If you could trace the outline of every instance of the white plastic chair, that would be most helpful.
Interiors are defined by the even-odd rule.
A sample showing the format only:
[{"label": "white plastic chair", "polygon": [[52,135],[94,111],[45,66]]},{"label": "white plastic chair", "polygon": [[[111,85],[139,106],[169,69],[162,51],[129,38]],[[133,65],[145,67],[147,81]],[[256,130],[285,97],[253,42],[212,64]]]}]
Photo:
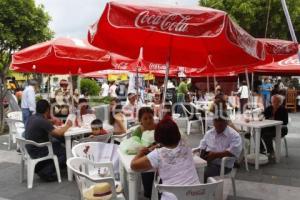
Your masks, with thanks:
[{"label": "white plastic chair", "polygon": [[[90,188],[92,186],[98,183],[109,183],[111,186],[112,198],[110,199],[118,200],[125,199],[123,195],[124,194],[117,194],[116,191],[115,182],[112,164],[110,163],[97,163],[85,158],[73,157],[75,158],[69,158],[67,161],[67,166],[74,172],[76,179],[77,184],[81,195],[81,199],[84,199],[84,192]],[[91,173],[90,170],[92,168],[108,168],[109,170],[109,175],[108,175],[104,177],[99,174]]]},{"label": "white plastic chair", "polygon": [[221,165],[220,178],[224,179],[225,178],[230,178],[232,183],[233,193],[234,200],[236,200],[236,186],[235,181],[236,169],[234,168],[232,168],[231,172],[225,175],[225,169],[226,163],[233,160],[235,161],[237,159],[233,157],[223,157],[221,163]]},{"label": "white plastic chair", "polygon": [[7,114],[8,118],[20,120],[22,120],[22,112],[20,111],[13,111],[15,112],[10,112]]},{"label": "white plastic chair", "polygon": [[[173,194],[176,196],[178,200],[217,200],[217,197],[222,196],[222,194],[216,194],[219,192],[218,188],[222,188],[223,186],[223,180],[216,181],[215,179],[211,178],[209,178],[207,184],[200,184],[187,186],[175,185],[169,185],[159,184],[155,183],[154,185],[155,189],[159,192],[168,192]],[[158,198],[156,193],[155,199],[159,199]]]},{"label": "white plastic chair", "polygon": [[12,147],[12,144],[16,143],[16,138],[17,136],[21,137],[25,129],[24,128],[24,124],[22,120],[22,112],[20,111],[13,111],[15,112],[10,112],[7,114],[7,118],[5,118],[5,120],[7,123],[9,127],[9,134],[8,143],[8,147],[9,151]]},{"label": "white plastic chair", "polygon": [[[221,165],[220,178],[224,179],[225,178],[229,178],[230,176],[232,183],[234,199],[236,199],[236,188],[235,181],[236,169],[234,168],[232,168],[231,172],[225,175],[225,167],[227,162],[230,161],[234,160],[235,162],[236,158],[234,157],[224,157],[223,159],[222,157]],[[193,153],[199,156],[200,156],[201,152],[201,149],[199,148],[193,148]],[[248,165],[247,163],[246,168],[248,171]]]},{"label": "white plastic chair", "polygon": [[119,171],[119,157],[117,152],[118,146],[114,144],[99,142],[85,142],[87,143],[82,143],[75,145],[72,149],[72,153],[74,157],[78,157],[85,158],[94,162],[111,162],[112,165],[114,169],[115,174],[118,175]]},{"label": "white plastic chair", "polygon": [[[25,161],[27,161],[27,186],[29,190],[30,189],[34,186],[33,185],[34,172],[36,164],[42,161],[53,159],[56,170],[57,178],[59,183],[61,182],[61,178],[58,160],[56,155],[53,152],[53,150],[51,142],[39,143],[19,137],[17,137],[16,140],[19,145],[21,153],[21,166],[20,181],[23,182],[24,180]],[[26,145],[33,145],[37,147],[47,147],[48,149],[49,154],[47,156],[39,158],[31,158],[26,148]]]},{"label": "white plastic chair", "polygon": [[[204,128],[202,120],[201,113],[196,113],[198,112],[194,113],[190,112],[183,104],[180,104],[183,110],[187,116],[194,116],[194,115],[198,118],[194,120],[189,120],[191,119],[187,118],[187,135],[190,135],[191,128],[192,124],[193,124],[197,123],[196,124],[200,123],[203,134],[204,134]],[[191,104],[189,105],[191,105],[194,110],[196,108]]]},{"label": "white plastic chair", "polygon": [[23,132],[25,131],[23,121],[17,119],[9,118],[5,118],[6,123],[7,122],[9,129],[8,147],[8,150],[11,150],[13,144],[16,143],[16,137],[21,137]]}]

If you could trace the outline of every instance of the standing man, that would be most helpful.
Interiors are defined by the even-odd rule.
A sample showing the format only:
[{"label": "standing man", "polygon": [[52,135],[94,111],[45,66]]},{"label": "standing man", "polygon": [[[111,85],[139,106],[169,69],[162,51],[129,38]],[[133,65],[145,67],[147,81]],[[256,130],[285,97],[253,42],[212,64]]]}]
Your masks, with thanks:
[{"label": "standing man", "polygon": [[36,91],[37,82],[34,80],[30,80],[28,84],[29,84],[25,89],[23,92],[22,96],[21,105],[23,120],[24,125],[26,125],[29,118],[36,110],[36,105],[35,94],[36,96],[35,89]]},{"label": "standing man", "polygon": [[110,97],[117,98],[116,90],[117,88],[117,84],[116,86],[115,81],[112,81],[110,86],[109,89],[109,95]]},{"label": "standing man", "polygon": [[237,93],[238,93],[240,102],[240,109],[242,115],[245,109],[246,104],[247,106],[249,96],[249,92],[248,87],[246,81],[243,81],[242,84],[239,89]]},{"label": "standing man", "polygon": [[261,92],[263,100],[264,108],[267,108],[270,104],[271,96],[271,92],[273,87],[271,83],[269,78],[265,78],[263,84],[261,86]]},{"label": "standing man", "polygon": [[101,86],[101,96],[104,97],[108,96],[109,92],[109,84],[108,86],[107,81],[104,80]]},{"label": "standing man", "polygon": [[[188,93],[187,80],[186,78],[182,78],[182,79],[177,89],[177,103],[180,103],[178,104],[185,102],[185,97]],[[178,106],[177,109],[177,113],[182,114],[184,114],[181,106]]]}]

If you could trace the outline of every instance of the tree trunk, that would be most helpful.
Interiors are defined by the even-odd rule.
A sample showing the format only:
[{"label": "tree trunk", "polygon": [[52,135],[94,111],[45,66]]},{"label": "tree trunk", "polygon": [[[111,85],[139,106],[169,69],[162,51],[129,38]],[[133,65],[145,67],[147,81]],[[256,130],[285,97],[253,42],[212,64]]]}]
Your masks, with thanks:
[{"label": "tree trunk", "polygon": [[6,88],[5,83],[5,76],[4,74],[0,74],[0,133],[3,133],[4,131],[4,117],[5,113],[4,106],[4,101]]}]

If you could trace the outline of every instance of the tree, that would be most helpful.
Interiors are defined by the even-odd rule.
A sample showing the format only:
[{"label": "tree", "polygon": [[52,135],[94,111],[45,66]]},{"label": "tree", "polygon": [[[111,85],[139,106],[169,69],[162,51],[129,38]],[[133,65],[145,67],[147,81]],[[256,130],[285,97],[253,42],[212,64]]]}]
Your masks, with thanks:
[{"label": "tree", "polygon": [[[250,33],[253,37],[264,38],[265,36],[265,31],[267,26],[266,38],[271,38],[286,39],[291,40],[291,39],[287,23],[281,4],[280,0],[200,0],[199,4],[206,7],[210,7],[221,10],[226,11],[234,21],[235,21],[243,28]],[[300,24],[299,20],[300,12],[300,0],[287,0],[287,4],[292,21],[295,31],[300,30]],[[297,38],[300,38],[300,32],[296,33]]]},{"label": "tree", "polygon": [[34,0],[1,0],[0,3],[0,71],[0,133],[3,128],[4,107],[2,103],[6,94],[6,76],[9,69],[9,65],[11,61],[11,54],[18,50],[40,42],[48,40],[52,38],[54,34],[48,27],[50,16],[44,11],[44,7],[42,5],[36,6]]},{"label": "tree", "polygon": [[83,79],[81,79],[80,83],[80,87],[81,91],[83,94],[87,94],[91,96],[99,96],[100,88],[100,87],[96,81],[91,79],[85,78]]}]

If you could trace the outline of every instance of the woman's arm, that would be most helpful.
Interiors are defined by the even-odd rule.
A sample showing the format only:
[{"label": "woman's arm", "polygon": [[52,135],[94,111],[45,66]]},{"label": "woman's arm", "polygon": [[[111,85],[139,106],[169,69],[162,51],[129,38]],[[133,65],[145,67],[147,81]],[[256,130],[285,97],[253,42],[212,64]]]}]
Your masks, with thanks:
[{"label": "woman's arm", "polygon": [[131,163],[131,169],[135,171],[146,171],[152,169],[151,163],[150,162],[146,155],[149,153],[149,149],[148,148],[144,148],[139,151],[139,152],[134,158]]}]

